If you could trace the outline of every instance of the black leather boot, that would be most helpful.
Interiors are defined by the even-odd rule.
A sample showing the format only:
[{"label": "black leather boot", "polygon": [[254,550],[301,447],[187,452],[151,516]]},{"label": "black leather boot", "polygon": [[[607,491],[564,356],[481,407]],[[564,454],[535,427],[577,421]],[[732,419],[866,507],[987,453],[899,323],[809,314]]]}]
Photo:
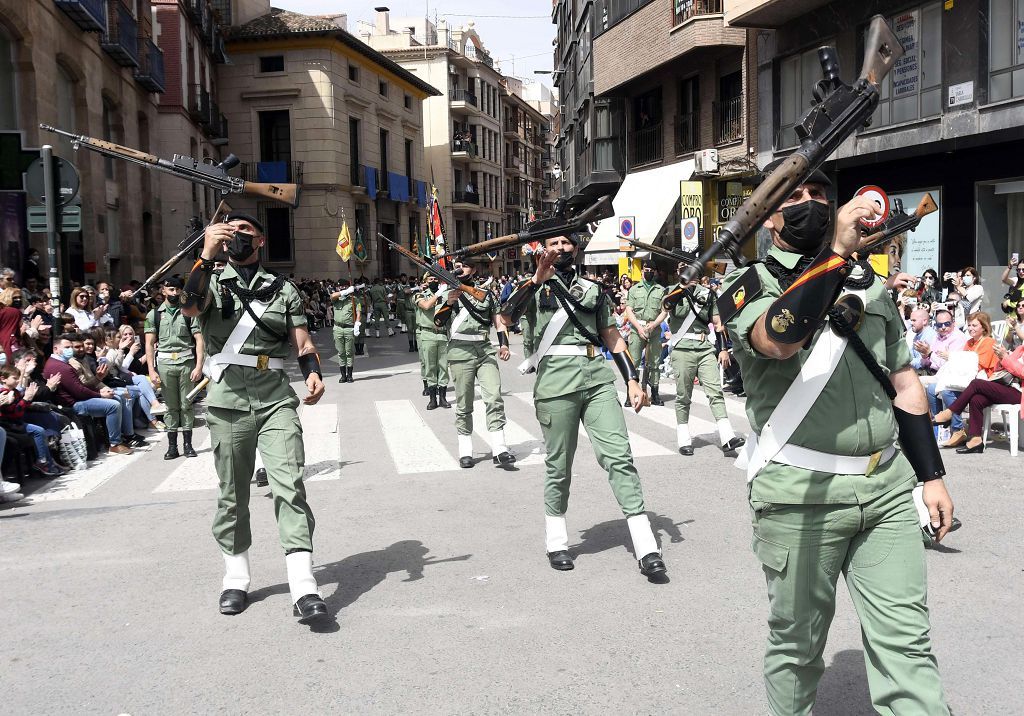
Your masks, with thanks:
[{"label": "black leather boot", "polygon": [[651,405],[656,406],[664,406],[664,401],[660,398],[658,386],[651,386]]},{"label": "black leather boot", "polygon": [[415,352],[417,349],[415,343],[415,342],[411,336],[408,341],[409,345],[408,352]]},{"label": "black leather boot", "polygon": [[350,383],[354,382],[353,373],[353,368],[355,368],[351,365],[347,367],[346,382]]},{"label": "black leather boot", "polygon": [[197,457],[197,454],[194,450],[192,444],[192,430],[187,430],[183,432],[183,440],[182,451],[184,456],[188,458],[191,457]]},{"label": "black leather boot", "polygon": [[294,605],[294,615],[299,617],[299,624],[308,624],[326,621],[331,618],[326,605],[322,598],[317,594],[309,594],[300,598]]},{"label": "black leather boot", "polygon": [[426,410],[433,410],[438,408],[438,402],[437,398],[439,389],[435,387],[428,388],[429,400]]},{"label": "black leather boot", "polygon": [[178,450],[178,436],[177,432],[168,432],[167,435],[168,443],[168,447],[164,457],[165,460],[171,460],[180,457]]},{"label": "black leather boot", "polygon": [[440,386],[437,388],[438,396],[438,402],[441,407],[446,409],[451,408],[450,404],[447,400],[446,396],[447,386]]},{"label": "black leather boot", "polygon": [[237,589],[229,589],[222,592],[219,601],[219,610],[221,614],[228,615],[236,615],[242,613],[245,609],[247,605],[247,592]]},{"label": "black leather boot", "polygon": [[429,390],[428,385],[426,380],[424,380],[423,383],[423,389],[421,395],[425,396],[429,395]]}]

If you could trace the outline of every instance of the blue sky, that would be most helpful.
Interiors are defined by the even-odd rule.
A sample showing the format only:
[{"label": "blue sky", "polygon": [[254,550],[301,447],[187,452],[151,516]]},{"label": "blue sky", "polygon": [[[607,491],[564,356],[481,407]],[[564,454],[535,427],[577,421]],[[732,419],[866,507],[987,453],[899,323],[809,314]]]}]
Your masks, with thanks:
[{"label": "blue sky", "polygon": [[382,5],[390,8],[392,17],[426,16],[433,22],[436,13],[439,21],[444,16],[452,25],[460,25],[473,21],[485,46],[495,60],[500,60],[503,73],[531,80],[538,79],[551,87],[551,76],[538,77],[533,74],[534,70],[552,70],[553,45],[556,27],[550,20],[552,6],[550,0],[522,0],[514,3],[496,0],[451,0],[445,4],[416,0],[383,0],[342,3],[329,0],[270,0],[273,6],[311,15],[341,13],[347,13],[349,31],[356,35],[360,19],[372,23],[375,16],[374,7]]}]

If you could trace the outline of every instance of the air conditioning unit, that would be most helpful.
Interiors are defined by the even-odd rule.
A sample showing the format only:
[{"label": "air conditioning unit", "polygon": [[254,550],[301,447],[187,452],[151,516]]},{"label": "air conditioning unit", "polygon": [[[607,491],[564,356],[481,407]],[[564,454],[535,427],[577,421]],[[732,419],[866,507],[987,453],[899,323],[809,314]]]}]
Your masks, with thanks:
[{"label": "air conditioning unit", "polygon": [[695,173],[700,174],[719,174],[719,162],[718,151],[715,149],[704,149],[694,154],[695,168]]}]

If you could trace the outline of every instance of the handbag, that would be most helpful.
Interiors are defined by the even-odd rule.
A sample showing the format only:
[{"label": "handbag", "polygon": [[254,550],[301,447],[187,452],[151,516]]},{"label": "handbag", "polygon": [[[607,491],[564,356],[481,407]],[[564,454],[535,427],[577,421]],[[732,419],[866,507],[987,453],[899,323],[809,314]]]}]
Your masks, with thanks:
[{"label": "handbag", "polygon": [[979,363],[978,354],[973,351],[955,351],[950,353],[949,357],[936,374],[936,393],[947,391],[963,391],[971,381],[979,376]]}]

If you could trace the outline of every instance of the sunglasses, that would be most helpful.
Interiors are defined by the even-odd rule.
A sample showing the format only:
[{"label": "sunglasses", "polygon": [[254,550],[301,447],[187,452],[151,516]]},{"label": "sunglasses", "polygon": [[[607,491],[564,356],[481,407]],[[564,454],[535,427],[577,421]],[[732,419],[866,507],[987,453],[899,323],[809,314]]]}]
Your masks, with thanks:
[{"label": "sunglasses", "polygon": [[944,328],[953,325],[953,321],[947,321],[945,322],[937,322],[934,324],[936,328]]}]

